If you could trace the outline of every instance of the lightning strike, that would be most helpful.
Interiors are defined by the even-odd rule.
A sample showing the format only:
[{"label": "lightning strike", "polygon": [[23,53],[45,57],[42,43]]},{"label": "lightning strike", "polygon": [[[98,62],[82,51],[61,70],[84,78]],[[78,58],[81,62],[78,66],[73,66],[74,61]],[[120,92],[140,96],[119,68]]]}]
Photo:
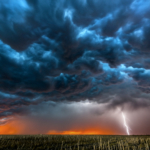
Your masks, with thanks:
[{"label": "lightning strike", "polygon": [[129,129],[126,122],[126,118],[123,112],[122,111],[122,116],[124,121],[124,125],[126,129],[127,134],[130,135],[129,130]]}]

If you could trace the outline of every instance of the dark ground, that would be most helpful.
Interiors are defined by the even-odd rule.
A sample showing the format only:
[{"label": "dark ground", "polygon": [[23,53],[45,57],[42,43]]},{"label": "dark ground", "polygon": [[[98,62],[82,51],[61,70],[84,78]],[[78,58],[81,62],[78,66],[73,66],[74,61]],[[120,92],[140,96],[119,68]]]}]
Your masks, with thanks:
[{"label": "dark ground", "polygon": [[146,135],[138,136],[134,135],[130,136],[125,136],[115,135],[117,136],[107,135],[1,135],[0,138],[0,150],[149,150],[150,148],[150,136]]}]

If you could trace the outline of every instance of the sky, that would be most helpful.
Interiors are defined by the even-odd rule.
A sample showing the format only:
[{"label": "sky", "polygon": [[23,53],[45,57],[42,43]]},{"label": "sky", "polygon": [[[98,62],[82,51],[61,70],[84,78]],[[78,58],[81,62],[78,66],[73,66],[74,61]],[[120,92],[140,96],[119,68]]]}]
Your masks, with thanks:
[{"label": "sky", "polygon": [[127,135],[123,120],[122,111],[125,115],[126,121],[131,135],[140,134],[150,134],[150,35],[150,0],[116,0],[112,1],[108,0],[51,0],[1,0],[0,3],[0,134],[112,134]]}]

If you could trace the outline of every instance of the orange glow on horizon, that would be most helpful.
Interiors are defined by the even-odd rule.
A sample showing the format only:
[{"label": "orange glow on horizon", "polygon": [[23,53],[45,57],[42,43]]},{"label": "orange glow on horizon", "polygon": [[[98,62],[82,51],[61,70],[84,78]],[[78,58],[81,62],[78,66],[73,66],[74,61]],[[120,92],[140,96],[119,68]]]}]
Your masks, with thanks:
[{"label": "orange glow on horizon", "polygon": [[3,134],[8,135],[6,134],[11,135],[16,134],[20,134],[21,129],[22,125],[16,121],[17,122],[13,121],[11,121],[3,125],[0,125],[0,134]]},{"label": "orange glow on horizon", "polygon": [[61,131],[50,130],[47,134],[54,135],[113,135],[116,133],[111,130],[107,129],[108,130],[104,129],[106,130],[94,129],[88,129],[84,130],[75,130]]},{"label": "orange glow on horizon", "polygon": [[[87,127],[83,128],[78,127],[78,128],[75,127],[68,130],[62,131],[53,130],[50,130],[47,132],[41,134],[57,135],[115,135],[116,133],[116,132],[109,128],[99,127]],[[30,127],[30,124],[26,123],[28,122],[23,122],[18,120],[14,120],[7,123],[8,124],[0,125],[0,134],[10,135],[17,134],[39,134],[41,133],[39,133],[37,128],[33,128],[35,129],[31,131],[31,130],[32,129],[28,130]],[[29,125],[29,128],[28,127]]]}]

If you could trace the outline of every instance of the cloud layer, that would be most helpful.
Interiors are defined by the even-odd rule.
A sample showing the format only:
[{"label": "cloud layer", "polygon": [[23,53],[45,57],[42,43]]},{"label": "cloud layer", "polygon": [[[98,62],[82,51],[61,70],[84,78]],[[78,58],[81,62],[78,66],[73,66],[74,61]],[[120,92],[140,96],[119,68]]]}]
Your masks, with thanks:
[{"label": "cloud layer", "polygon": [[11,117],[16,114],[28,113],[21,106],[37,105],[44,101],[65,102],[72,102],[88,100],[100,103],[109,103],[109,108],[123,107],[124,104],[130,103],[132,108],[136,109],[142,107],[146,107],[150,105],[149,96],[150,98],[150,86],[149,82],[150,76],[150,52],[149,54],[150,46],[149,42],[150,38],[150,12],[149,8],[150,2],[147,0],[118,0],[112,1],[104,0],[73,0],[69,1],[65,0],[60,1],[40,0],[6,0],[8,2],[0,1],[0,81],[0,104],[1,118]]}]

